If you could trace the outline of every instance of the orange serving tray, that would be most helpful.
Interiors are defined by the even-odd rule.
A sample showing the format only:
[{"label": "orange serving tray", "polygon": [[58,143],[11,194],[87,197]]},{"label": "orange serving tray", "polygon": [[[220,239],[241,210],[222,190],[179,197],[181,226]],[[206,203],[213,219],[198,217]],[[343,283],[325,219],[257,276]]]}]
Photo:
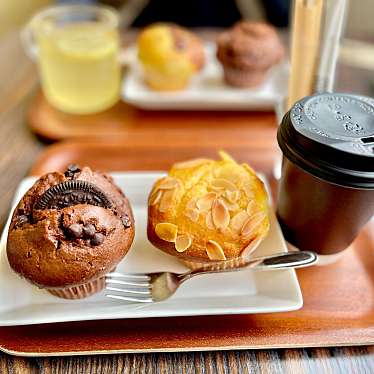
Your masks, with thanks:
[{"label": "orange serving tray", "polygon": [[[304,306],[300,311],[269,314],[139,319],[135,320],[94,321],[0,328],[0,349],[11,354],[30,356],[92,354],[126,352],[189,351],[294,347],[312,347],[374,344],[374,223],[370,222],[341,260],[333,265],[301,269],[297,271],[304,298]],[[147,136],[143,138],[143,143],[137,145],[138,137],[131,135],[113,142],[70,142],[53,145],[43,154],[32,170],[32,174],[37,175],[53,170],[62,169],[69,163],[74,162],[110,171],[129,170],[158,170],[167,169],[173,161],[199,156],[215,156],[216,148],[213,144],[204,146],[198,142],[193,146],[185,139],[175,140],[175,144],[170,144],[170,138],[157,143]],[[251,140],[244,135],[235,145],[218,131],[216,139],[217,145],[226,148],[237,160],[250,162],[256,169],[271,177],[274,161],[278,154],[272,143],[272,138],[255,137]]]},{"label": "orange serving tray", "polygon": [[222,111],[218,113],[213,111],[151,111],[138,109],[123,102],[119,102],[111,108],[100,113],[85,115],[75,115],[62,112],[50,105],[39,90],[32,101],[28,113],[28,124],[31,130],[42,139],[49,141],[54,141],[87,137],[112,137],[125,136],[130,132],[139,132],[168,127],[171,130],[206,128],[229,127],[234,131],[253,126],[261,126],[265,128],[274,124],[274,114],[270,112],[253,112],[249,113],[245,111]]}]

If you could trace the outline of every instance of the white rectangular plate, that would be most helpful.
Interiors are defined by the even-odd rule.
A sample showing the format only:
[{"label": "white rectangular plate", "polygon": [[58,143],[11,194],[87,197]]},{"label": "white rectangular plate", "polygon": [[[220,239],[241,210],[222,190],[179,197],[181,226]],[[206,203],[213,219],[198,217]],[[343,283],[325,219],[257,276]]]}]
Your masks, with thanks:
[{"label": "white rectangular plate", "polygon": [[206,66],[192,81],[190,85],[185,90],[174,92],[160,92],[149,89],[143,80],[142,72],[136,57],[137,51],[135,47],[129,47],[124,53],[122,60],[129,65],[129,69],[124,78],[122,88],[122,97],[124,101],[142,109],[165,110],[262,110],[271,111],[287,94],[287,90],[289,70],[289,65],[287,61],[275,66],[269,71],[265,80],[260,86],[249,89],[237,88],[229,86],[224,82],[222,68],[215,56],[215,46],[208,42],[205,47],[206,53]]},{"label": "white rectangular plate", "polygon": [[[167,301],[144,305],[124,303],[106,298],[104,292],[83,300],[64,300],[53,296],[22,279],[10,269],[6,255],[7,227],[3,234],[0,245],[0,326],[5,326],[86,320],[157,317],[204,315],[257,313],[277,312],[295,310],[302,307],[302,296],[294,270],[290,269],[263,272],[246,271],[222,274],[207,275],[195,278],[183,284],[176,294]],[[147,197],[152,185],[156,179],[164,174],[158,173],[113,173],[115,181],[125,192],[131,202],[136,220],[136,238],[129,253],[116,269],[120,272],[147,272],[167,270],[182,272],[188,269],[176,259],[158,250],[149,243],[146,236],[147,210]],[[284,239],[274,214],[272,212],[270,233],[256,251],[258,256],[287,251]],[[15,204],[36,179],[27,177],[20,185],[15,198]]]}]

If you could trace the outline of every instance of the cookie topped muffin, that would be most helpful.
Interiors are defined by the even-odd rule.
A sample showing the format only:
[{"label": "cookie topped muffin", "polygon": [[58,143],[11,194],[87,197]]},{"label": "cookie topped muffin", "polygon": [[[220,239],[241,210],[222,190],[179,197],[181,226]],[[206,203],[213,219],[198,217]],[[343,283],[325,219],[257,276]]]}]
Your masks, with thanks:
[{"label": "cookie topped muffin", "polygon": [[143,68],[144,77],[146,82],[151,89],[162,91],[166,91],[181,90],[187,87],[193,75],[202,69],[205,63],[205,57],[203,44],[199,38],[191,32],[184,28],[174,24],[162,23],[157,23],[149,26],[142,30],[137,41],[139,60]]},{"label": "cookie topped muffin", "polygon": [[251,87],[261,84],[265,78],[267,71],[273,66],[281,61],[284,57],[285,51],[274,27],[266,23],[246,21],[243,21],[236,24],[230,29],[222,33],[217,40],[217,57],[223,66],[225,81],[232,86],[241,87]]},{"label": "cookie topped muffin", "polygon": [[7,253],[9,263],[13,270],[33,284],[46,289],[54,295],[66,298],[81,298],[91,295],[104,287],[104,275],[116,267],[128,251],[134,238],[134,220],[130,204],[124,194],[114,183],[109,175],[93,171],[87,167],[82,168],[72,165],[63,173],[57,172],[49,173],[39,178],[23,197],[14,211],[8,232]]},{"label": "cookie topped muffin", "polygon": [[172,255],[176,256],[189,266],[193,268],[208,265],[213,261],[222,261],[227,266],[234,266],[249,258],[252,253],[267,234],[269,229],[269,222],[267,194],[261,181],[247,164],[238,164],[226,154],[221,152],[222,159],[218,161],[207,159],[196,159],[185,162],[174,164],[167,177],[161,179],[156,182],[149,197],[148,208],[148,238],[156,247]]}]

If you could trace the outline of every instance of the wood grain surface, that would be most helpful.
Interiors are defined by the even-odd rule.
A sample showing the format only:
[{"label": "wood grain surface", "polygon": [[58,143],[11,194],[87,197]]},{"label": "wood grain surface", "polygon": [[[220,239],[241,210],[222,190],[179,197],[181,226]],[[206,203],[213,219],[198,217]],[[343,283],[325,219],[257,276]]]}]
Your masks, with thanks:
[{"label": "wood grain surface", "polygon": [[[351,347],[310,349],[254,350],[217,352],[127,354],[100,356],[61,357],[51,358],[20,358],[0,353],[0,373],[145,373],[287,373],[372,373],[374,366],[374,347]],[[36,81],[36,74],[33,65],[26,58],[21,50],[17,36],[13,34],[0,43],[0,127],[1,131],[0,148],[0,226],[4,223],[15,187],[26,174],[43,146],[28,130],[25,121],[25,117],[30,101],[30,92]],[[356,92],[370,94],[370,80],[371,72],[359,72],[349,71],[349,74],[340,76],[339,88],[347,92],[353,84]],[[344,77],[350,78],[344,81]]]},{"label": "wood grain surface", "polygon": [[0,354],[0,373],[5,374],[44,373],[58,374],[75,373],[95,373],[102,374],[119,373],[196,374],[200,373],[209,374],[217,373],[234,374],[244,373],[259,374],[278,374],[282,373],[293,374],[306,373],[311,374],[332,373],[355,374],[372,374],[374,365],[374,347],[342,347],[344,348],[314,349],[299,349],[246,351],[178,353],[136,354],[127,354],[103,356],[91,356],[52,358],[15,358]]},{"label": "wood grain surface", "polygon": [[25,120],[30,101],[33,96],[33,90],[37,82],[36,70],[33,64],[25,55],[20,44],[18,33],[11,33],[0,42],[0,129],[1,133],[0,140],[0,226],[1,230],[10,207],[10,203],[15,189],[19,182],[27,173],[39,152],[44,147],[29,130],[26,126]]}]

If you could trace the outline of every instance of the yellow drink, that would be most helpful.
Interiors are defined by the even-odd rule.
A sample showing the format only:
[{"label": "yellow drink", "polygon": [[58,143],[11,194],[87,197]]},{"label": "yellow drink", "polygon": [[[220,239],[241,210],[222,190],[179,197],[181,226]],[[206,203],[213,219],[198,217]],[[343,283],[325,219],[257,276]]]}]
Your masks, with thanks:
[{"label": "yellow drink", "polygon": [[45,19],[35,31],[38,48],[38,55],[39,67],[43,90],[49,102],[57,108],[63,111],[80,114],[98,112],[111,106],[119,99],[120,79],[120,68],[118,60],[118,52],[119,46],[117,30],[103,23],[95,22],[76,22],[57,27]]}]

